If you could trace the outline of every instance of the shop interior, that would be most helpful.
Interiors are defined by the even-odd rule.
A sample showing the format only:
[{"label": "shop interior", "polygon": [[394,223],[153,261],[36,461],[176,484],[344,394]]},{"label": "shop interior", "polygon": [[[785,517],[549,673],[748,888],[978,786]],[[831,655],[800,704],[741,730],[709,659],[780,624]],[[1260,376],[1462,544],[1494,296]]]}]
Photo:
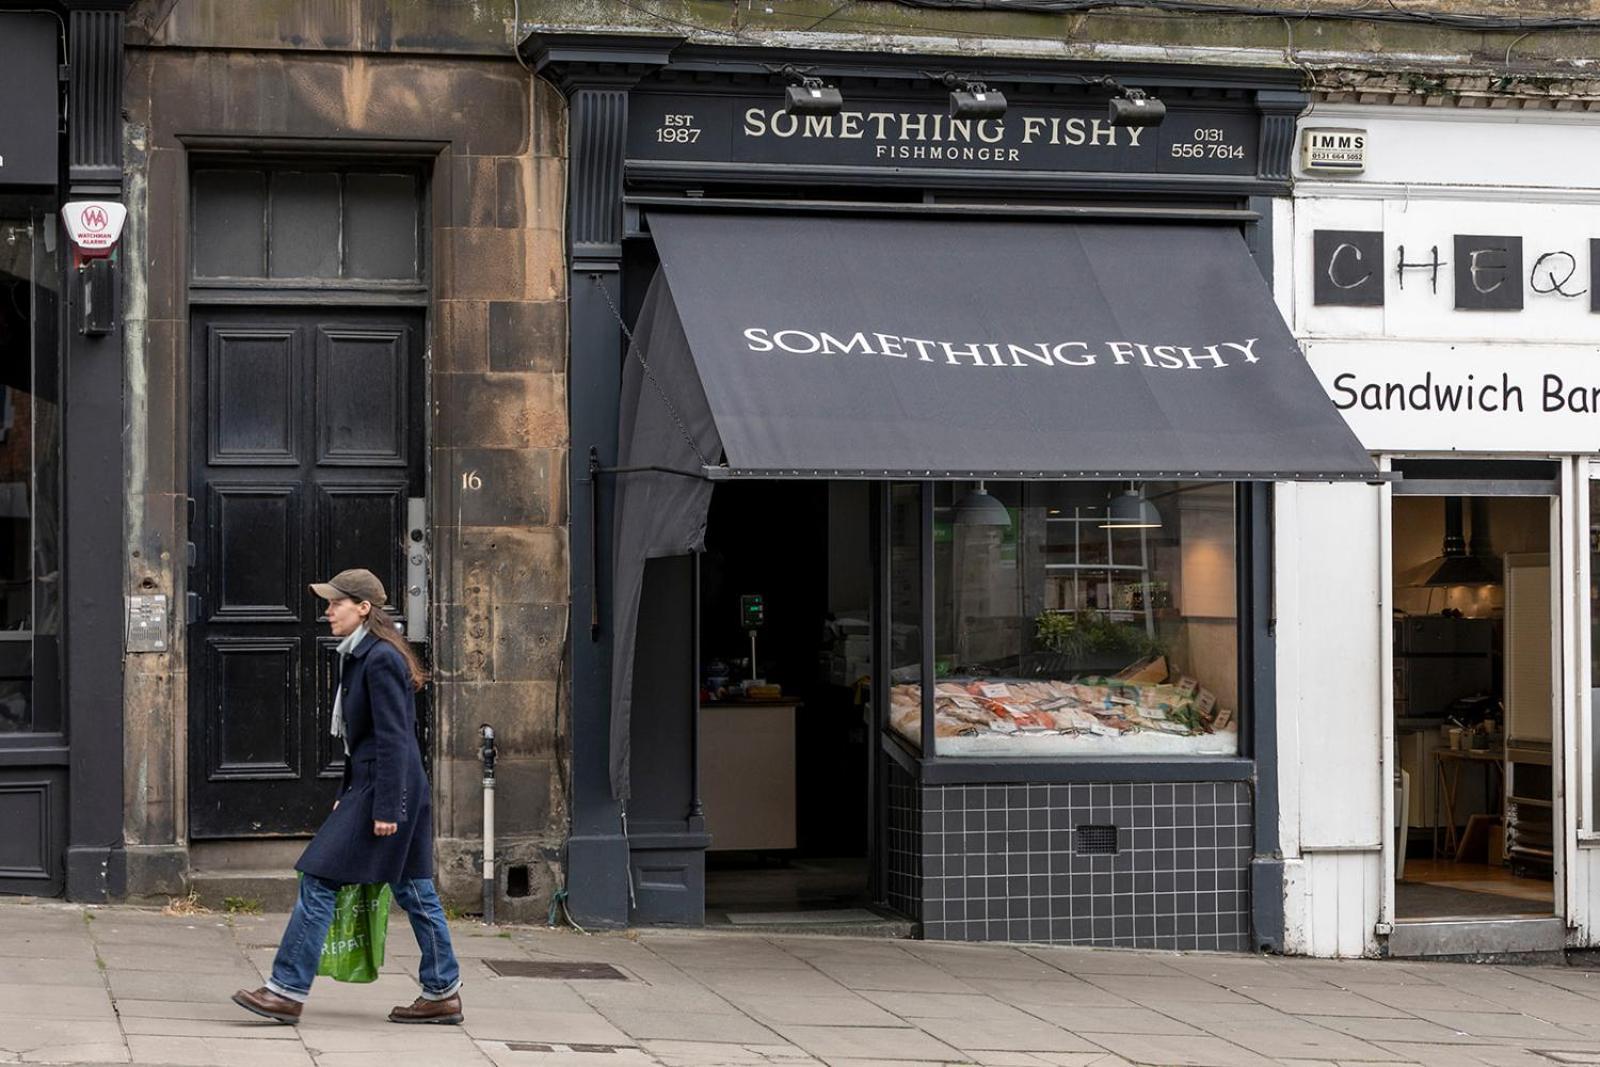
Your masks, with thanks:
[{"label": "shop interior", "polygon": [[749,482],[720,484],[713,493],[700,569],[700,793],[711,841],[706,857],[706,921],[708,925],[847,926],[880,923],[888,913],[873,907],[869,873],[869,828],[872,817],[869,773],[872,567],[870,485],[864,482]]},{"label": "shop interior", "polygon": [[1393,623],[1396,796],[1396,917],[1401,920],[1478,917],[1550,916],[1554,910],[1553,853],[1557,820],[1552,801],[1552,740],[1556,701],[1553,686],[1552,500],[1546,497],[1396,496],[1393,503]]}]

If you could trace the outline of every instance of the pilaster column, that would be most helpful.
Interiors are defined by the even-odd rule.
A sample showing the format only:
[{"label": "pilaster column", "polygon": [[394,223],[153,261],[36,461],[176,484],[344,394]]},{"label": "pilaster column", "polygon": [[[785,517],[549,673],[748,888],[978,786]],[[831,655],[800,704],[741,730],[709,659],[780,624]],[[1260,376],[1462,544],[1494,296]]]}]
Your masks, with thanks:
[{"label": "pilaster column", "polygon": [[571,498],[569,512],[572,614],[571,655],[571,827],[567,858],[569,904],[575,919],[587,926],[621,926],[629,919],[629,852],[619,803],[612,797],[609,780],[610,683],[612,642],[609,624],[613,486],[609,478],[593,485],[588,463],[593,448],[601,466],[615,466],[624,335],[612,308],[622,309],[622,200],[629,92],[642,77],[666,64],[680,37],[531,36],[521,47],[538,74],[551,78],[568,100],[567,227],[570,354],[568,376]]}]

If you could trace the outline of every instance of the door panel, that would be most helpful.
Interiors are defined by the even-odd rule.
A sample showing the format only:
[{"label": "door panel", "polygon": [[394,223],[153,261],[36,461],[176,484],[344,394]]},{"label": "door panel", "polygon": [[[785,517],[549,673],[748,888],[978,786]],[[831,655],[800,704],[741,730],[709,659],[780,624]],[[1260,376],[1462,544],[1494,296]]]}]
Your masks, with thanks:
[{"label": "door panel", "polygon": [[318,342],[319,461],[324,464],[406,467],[407,377],[405,373],[408,348],[405,329],[334,329],[320,328]]},{"label": "door panel", "polygon": [[308,585],[351,567],[368,567],[380,577],[399,611],[406,607],[407,498],[423,496],[422,316],[409,311],[238,308],[197,311],[193,321],[193,360],[191,494],[195,500],[190,592],[198,598],[189,632],[193,676],[190,681],[191,836],[196,838],[302,834],[314,831],[329,810],[343,762],[342,744],[328,733],[337,663],[335,645]]},{"label": "door panel", "polygon": [[302,389],[298,330],[230,328],[218,325],[206,331],[205,370],[211,385],[207,396],[208,438],[211,443],[210,462],[215,465],[298,465],[299,428],[298,421]]},{"label": "door panel", "polygon": [[217,714],[209,720],[207,779],[214,782],[228,779],[299,778],[300,718],[298,673],[299,644],[293,639],[243,639],[213,638],[208,641],[205,669]]},{"label": "door panel", "polygon": [[208,559],[213,580],[210,621],[294,622],[300,617],[300,546],[304,526],[300,519],[299,484],[212,484],[207,487],[209,528]]}]

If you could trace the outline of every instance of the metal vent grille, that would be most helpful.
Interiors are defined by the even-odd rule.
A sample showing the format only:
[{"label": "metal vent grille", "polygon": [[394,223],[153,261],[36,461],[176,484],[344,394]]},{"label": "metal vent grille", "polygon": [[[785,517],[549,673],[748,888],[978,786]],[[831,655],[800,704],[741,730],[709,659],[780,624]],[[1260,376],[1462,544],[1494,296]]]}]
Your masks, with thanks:
[{"label": "metal vent grille", "polygon": [[1081,825],[1076,828],[1075,851],[1077,855],[1114,855],[1119,853],[1117,827],[1113,825]]},{"label": "metal vent grille", "polygon": [[581,962],[514,959],[487,959],[483,962],[499,976],[565,980],[627,980],[627,976],[612,965],[598,962]]}]

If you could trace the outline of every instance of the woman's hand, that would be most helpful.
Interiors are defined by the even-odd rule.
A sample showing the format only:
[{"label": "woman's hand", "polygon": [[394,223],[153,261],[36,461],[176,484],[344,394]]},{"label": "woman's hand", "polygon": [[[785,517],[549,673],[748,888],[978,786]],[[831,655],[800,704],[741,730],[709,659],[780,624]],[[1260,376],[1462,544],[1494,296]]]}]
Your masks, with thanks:
[{"label": "woman's hand", "polygon": [[377,836],[387,836],[395,834],[398,828],[398,824],[393,822],[384,822],[375,820],[373,824],[373,833]]}]

